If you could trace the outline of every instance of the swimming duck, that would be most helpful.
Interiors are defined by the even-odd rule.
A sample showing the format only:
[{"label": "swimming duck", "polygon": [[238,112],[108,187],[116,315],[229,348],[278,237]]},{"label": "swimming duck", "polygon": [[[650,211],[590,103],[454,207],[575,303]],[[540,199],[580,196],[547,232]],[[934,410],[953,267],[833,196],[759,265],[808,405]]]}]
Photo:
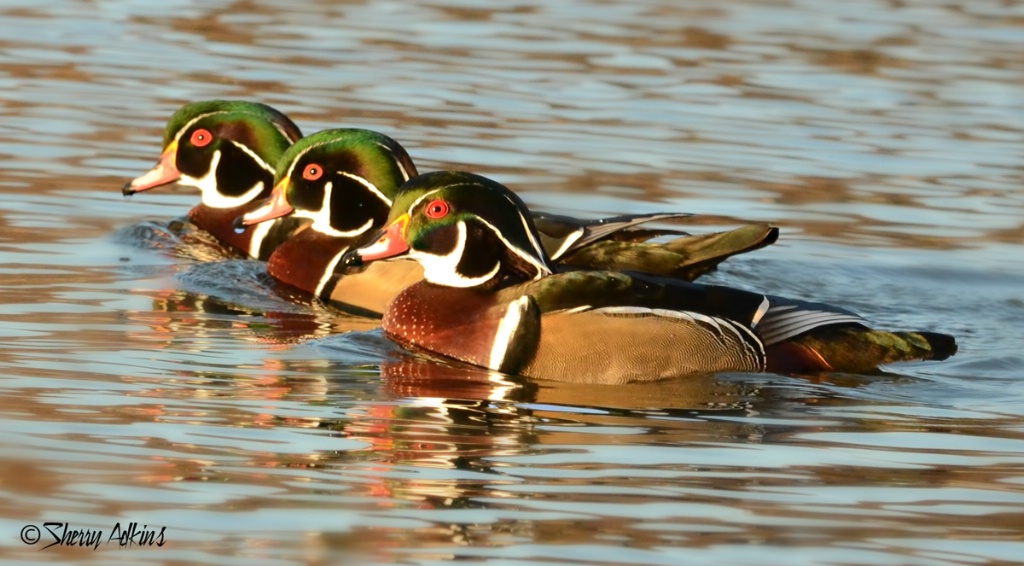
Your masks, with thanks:
[{"label": "swimming duck", "polygon": [[865,371],[890,362],[946,358],[957,351],[953,336],[929,332],[892,332],[872,329],[861,316],[834,306],[632,272],[579,270],[562,272],[551,261],[525,205],[512,191],[492,180],[465,172],[439,172],[416,176],[398,192],[385,227],[374,241],[345,255],[343,265],[358,265],[390,258],[410,258],[422,264],[425,279],[400,292],[383,317],[382,328],[396,342],[497,371],[553,380],[614,383],[725,371],[804,373],[827,371]]},{"label": "swimming duck", "polygon": [[[279,246],[268,261],[268,273],[277,279],[345,309],[379,316],[399,291],[422,278],[422,269],[414,261],[373,264],[363,274],[338,267],[343,254],[365,243],[384,224],[394,196],[401,184],[418,173],[405,148],[388,136],[363,129],[331,129],[304,138],[285,151],[278,164],[272,197],[262,206],[238,218],[238,226],[247,226],[291,214],[311,221],[309,229],[301,231]],[[649,238],[680,232],[643,228],[638,225],[688,214],[662,214],[630,215],[598,220],[583,220],[551,214],[533,214],[539,237],[550,259],[560,264],[605,269],[635,269],[691,279],[709,271],[730,256],[769,245],[777,239],[777,228],[766,225],[752,225],[721,233],[677,238],[662,244],[646,243]]]},{"label": "swimming duck", "polygon": [[233,220],[270,195],[276,163],[286,149],[301,137],[300,129],[285,115],[266,105],[253,102],[229,100],[211,100],[186,104],[172,115],[165,128],[162,155],[154,168],[124,185],[122,192],[126,196],[174,183],[199,188],[201,192],[201,203],[190,210],[188,216],[192,223],[211,234],[220,242],[255,258],[267,259],[274,248],[302,225],[298,218],[288,218],[241,230],[233,228]]}]

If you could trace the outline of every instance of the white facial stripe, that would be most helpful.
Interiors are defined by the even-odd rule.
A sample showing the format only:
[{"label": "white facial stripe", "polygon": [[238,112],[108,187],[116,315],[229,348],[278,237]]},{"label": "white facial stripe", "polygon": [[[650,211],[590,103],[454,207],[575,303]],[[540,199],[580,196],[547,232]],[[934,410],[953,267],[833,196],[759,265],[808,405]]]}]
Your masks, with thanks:
[{"label": "white facial stripe", "polygon": [[201,114],[192,119],[176,132],[174,140],[180,142],[181,138],[188,129],[199,121],[210,116],[229,113],[225,110],[218,111]]},{"label": "white facial stripe", "polygon": [[500,271],[500,263],[496,262],[494,268],[489,272],[479,277],[467,278],[458,273],[457,268],[465,249],[467,234],[466,224],[460,220],[456,225],[458,237],[455,248],[449,253],[445,255],[438,255],[421,252],[410,248],[409,255],[423,266],[425,280],[439,285],[463,288],[477,286],[493,278]]},{"label": "white facial stripe", "polygon": [[[530,228],[530,225],[522,210],[519,210],[517,203],[508,195],[504,195],[507,200],[512,204],[513,208],[516,209],[525,232],[533,248],[537,258],[544,258],[545,256],[543,249],[541,246],[534,233]],[[550,269],[544,264],[544,268],[550,273]]]},{"label": "white facial stripe", "polygon": [[[355,180],[370,191],[381,200],[389,207],[392,205],[392,200],[379,191],[377,187],[362,177],[343,171],[337,171],[337,173],[345,177]],[[325,200],[325,208],[327,205],[326,198]]]},{"label": "white facial stripe", "polygon": [[529,306],[530,300],[528,296],[524,295],[509,304],[505,314],[499,322],[495,335],[488,363],[490,369],[501,371],[503,369],[505,360],[516,333]]},{"label": "white facial stripe", "polygon": [[213,208],[231,208],[247,204],[257,197],[263,191],[263,182],[258,182],[241,196],[235,197],[224,196],[219,192],[216,177],[216,170],[221,158],[221,153],[218,149],[213,155],[209,169],[204,176],[198,178],[182,174],[179,183],[199,188],[201,192],[201,199],[202,203]]},{"label": "white facial stripe", "polygon": [[[352,237],[357,236],[369,230],[373,223],[372,219],[365,224],[353,231],[337,231],[330,225],[330,204],[333,187],[332,182],[327,182],[324,187],[325,192],[323,201],[319,211],[307,211],[296,209],[294,213],[295,217],[306,218],[313,220],[311,228],[325,234],[340,237]],[[355,180],[368,189],[389,206],[392,204],[392,200],[383,195],[376,187],[363,178],[344,171],[337,171],[337,173]],[[285,178],[291,178],[295,169],[302,157],[314,149],[332,142],[334,140],[327,140],[307,147],[293,158],[288,167]]]},{"label": "white facial stripe", "polygon": [[[525,231],[537,255],[533,256],[514,246],[492,225],[477,216],[480,221],[491,229],[494,234],[510,249],[526,261],[537,267],[538,271],[538,278],[543,275],[549,275],[553,272],[543,259],[544,255],[541,247],[525,218],[520,211],[519,215]],[[472,185],[472,183],[459,183],[432,190],[417,198],[409,207],[407,212],[411,213],[420,203],[441,190],[464,185]],[[462,245],[459,249],[460,254],[464,247],[465,231],[465,224],[459,221]]]},{"label": "white facial stripe", "polygon": [[268,164],[248,147],[233,140],[227,140],[232,144],[248,155],[263,169],[271,173],[272,176],[275,172],[275,169]]},{"label": "white facial stripe", "polygon": [[410,204],[406,211],[411,214],[414,209],[422,202],[431,196],[440,191],[462,186],[474,186],[476,183],[467,182],[450,184],[430,191],[422,195]]},{"label": "white facial stripe", "polygon": [[[179,142],[183,135],[188,129],[199,121],[210,116],[230,113],[233,111],[225,110],[219,111],[205,113],[197,116],[188,122],[176,132],[174,140]],[[293,138],[278,122],[272,122],[273,126],[286,139],[293,143],[297,141],[297,138]],[[256,158],[263,167],[273,173],[274,169],[260,159]],[[249,149],[243,145],[239,144],[233,140],[228,140],[244,150]],[[256,115],[246,112],[242,113],[249,115]]]},{"label": "white facial stripe", "polygon": [[199,178],[194,177],[185,174],[181,174],[179,183],[195,187],[200,189],[204,204],[213,205],[206,202],[207,198],[216,199],[217,189],[217,184],[215,172],[221,157],[220,151],[216,151],[212,156],[210,166],[204,176]]},{"label": "white facial stripe", "polygon": [[362,226],[350,231],[343,231],[337,230],[330,226],[329,222],[322,222],[323,216],[318,215],[313,217],[314,221],[310,228],[327,235],[342,238],[349,238],[358,236],[368,231],[373,225],[373,218],[368,219]]},{"label": "white facial stripe", "polygon": [[[197,116],[188,122],[176,132],[174,140],[180,143],[181,138],[188,129],[202,119],[219,114],[226,114],[231,112],[227,110],[205,113]],[[228,140],[251,156],[260,164],[262,168],[274,174],[275,170],[274,167],[264,161],[252,152],[248,147],[233,140]],[[296,140],[291,137],[278,123],[274,122],[273,125],[285,138],[294,143]]]},{"label": "white facial stripe", "polygon": [[295,210],[295,215],[299,217],[312,219],[313,222],[310,227],[318,232],[335,237],[354,237],[362,234],[369,230],[373,225],[374,219],[370,217],[362,226],[350,231],[343,231],[337,230],[331,226],[331,213],[329,205],[332,197],[333,187],[333,182],[327,182],[324,186],[324,197],[319,210],[312,212]]},{"label": "white facial stripe", "polygon": [[291,178],[295,168],[298,164],[302,157],[314,149],[321,146],[326,145],[332,141],[330,139],[322,142],[311,145],[295,156],[294,157],[289,164],[285,178]]},{"label": "white facial stripe", "polygon": [[[254,186],[239,197],[228,197],[221,194],[217,191],[216,171],[222,155],[219,150],[214,153],[208,171],[201,177],[194,177],[182,174],[179,183],[199,188],[201,192],[201,199],[204,204],[213,208],[231,208],[247,204],[253,200],[263,189],[263,182],[257,182]],[[201,114],[192,119],[179,129],[174,138],[179,144],[185,132],[202,119],[215,115],[230,113],[226,110]],[[249,155],[264,169],[272,173],[275,170],[247,147],[232,140],[227,140]]]},{"label": "white facial stripe", "polygon": [[249,256],[254,258],[258,258],[263,241],[267,236],[275,224],[275,222],[264,222],[249,228],[252,230],[252,236],[248,252]]},{"label": "white facial stripe", "polygon": [[442,188],[435,189],[426,193],[418,198],[408,207],[406,211],[411,215],[413,210],[423,201],[427,198],[445,188],[459,185],[449,185]]},{"label": "white facial stripe", "polygon": [[536,267],[538,272],[534,279],[540,278],[542,276],[549,275],[552,273],[550,268],[543,262],[542,256],[534,256],[511,244],[501,233],[497,228],[478,216],[476,219],[489,228],[505,245],[509,249],[518,256],[532,265]]},{"label": "white facial stripe", "polygon": [[[404,167],[400,160],[396,158],[394,161],[397,166],[400,170],[403,178],[403,180],[407,180],[411,177],[409,173]],[[379,141],[375,144],[387,151],[392,155],[394,155],[393,149],[389,146]]]},{"label": "white facial stripe", "polygon": [[289,133],[281,124],[275,121],[271,122],[277,131],[282,134],[283,137],[293,144],[298,141],[299,137],[293,137],[293,134]]},{"label": "white facial stripe", "polygon": [[315,289],[315,296],[320,297],[326,285],[334,275],[334,270],[341,259],[348,250],[347,246],[336,255],[329,262],[325,271],[322,275]]}]

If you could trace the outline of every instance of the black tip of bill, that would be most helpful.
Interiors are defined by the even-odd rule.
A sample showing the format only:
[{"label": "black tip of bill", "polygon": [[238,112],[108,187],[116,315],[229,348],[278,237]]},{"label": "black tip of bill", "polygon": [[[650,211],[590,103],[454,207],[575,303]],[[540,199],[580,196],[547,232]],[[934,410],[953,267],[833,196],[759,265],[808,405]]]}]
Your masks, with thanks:
[{"label": "black tip of bill", "polygon": [[363,266],[363,261],[361,256],[355,251],[350,251],[344,255],[341,261],[342,266],[347,268],[352,267],[359,267]]}]

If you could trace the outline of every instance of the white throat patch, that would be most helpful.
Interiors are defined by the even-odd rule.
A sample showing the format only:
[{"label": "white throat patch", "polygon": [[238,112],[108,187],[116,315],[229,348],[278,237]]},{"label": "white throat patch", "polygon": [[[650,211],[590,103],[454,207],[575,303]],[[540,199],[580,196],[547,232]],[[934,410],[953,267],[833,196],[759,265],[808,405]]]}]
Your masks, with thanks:
[{"label": "white throat patch", "polygon": [[[232,208],[248,204],[264,189],[262,182],[257,182],[254,186],[239,197],[228,197],[221,194],[217,191],[216,171],[221,158],[221,151],[216,151],[212,157],[209,169],[202,177],[194,177],[182,174],[178,184],[195,187],[201,190],[201,202],[212,208]],[[174,138],[177,143],[181,144],[181,139],[186,131],[199,121],[210,116],[227,113],[227,111],[218,111],[201,114],[195,117],[178,130]],[[273,173],[275,169],[265,162],[247,147],[232,140],[227,140],[249,155],[264,169]]]},{"label": "white throat patch", "polygon": [[293,214],[297,217],[309,219],[313,221],[309,228],[326,235],[342,238],[352,238],[363,234],[369,230],[373,225],[373,218],[369,219],[362,225],[352,230],[346,231],[337,230],[331,226],[331,216],[330,203],[332,198],[333,188],[333,182],[328,181],[324,186],[324,194],[320,209],[315,211],[311,211],[298,209],[294,209]]},{"label": "white throat patch", "polygon": [[457,239],[455,247],[451,252],[445,255],[438,255],[421,252],[410,247],[409,256],[419,262],[424,269],[424,278],[429,282],[444,286],[464,288],[477,286],[486,282],[496,276],[500,269],[500,263],[496,262],[493,269],[480,277],[465,277],[458,273],[457,268],[463,256],[465,250],[467,237],[467,229],[464,221],[460,221],[456,224],[457,232]]},{"label": "white throat patch", "polygon": [[[532,231],[526,218],[519,211],[519,217],[531,245],[534,249],[532,254],[514,245],[494,226],[477,215],[477,219],[490,230],[511,251],[525,261],[536,267],[538,272],[534,279],[551,274],[552,270],[546,263],[543,249]],[[476,281],[475,283],[463,284],[456,284],[442,283],[438,281],[433,282],[450,286],[463,287],[474,286],[493,277],[500,268],[500,264],[496,264],[495,269],[481,280],[461,278],[454,269],[459,260],[456,258],[450,270],[449,280],[453,275],[463,281]],[[446,258],[443,265],[447,266],[451,261],[448,256],[434,256],[420,253],[410,249],[410,256],[420,260],[426,271],[427,267],[424,258]],[[465,247],[466,231],[465,222],[459,221],[459,243],[455,252],[460,257]],[[407,209],[411,213],[421,202],[444,189],[435,189],[420,196]],[[459,185],[449,185],[448,188]],[[438,261],[439,269],[442,264]],[[427,281],[432,279],[426,276]]]},{"label": "white throat patch", "polygon": [[262,192],[264,187],[263,183],[259,181],[242,195],[237,197],[231,197],[223,195],[219,192],[216,176],[216,171],[222,155],[219,150],[213,154],[208,171],[201,177],[194,177],[182,174],[179,183],[198,188],[201,192],[201,200],[203,204],[212,208],[232,208],[248,204]]}]

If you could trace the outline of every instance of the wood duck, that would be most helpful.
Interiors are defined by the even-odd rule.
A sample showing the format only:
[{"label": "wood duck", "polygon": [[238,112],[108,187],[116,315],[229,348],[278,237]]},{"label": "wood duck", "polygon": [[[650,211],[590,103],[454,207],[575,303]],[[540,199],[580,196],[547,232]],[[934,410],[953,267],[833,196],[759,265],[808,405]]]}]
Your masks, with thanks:
[{"label": "wood duck", "polygon": [[285,115],[266,105],[244,101],[211,100],[186,104],[172,115],[165,128],[162,155],[154,168],[126,184],[121,191],[127,196],[174,183],[198,188],[201,192],[201,203],[190,210],[188,216],[192,223],[213,235],[219,242],[255,258],[267,259],[274,248],[302,225],[298,218],[288,218],[241,230],[234,229],[233,220],[270,195],[276,163],[286,149],[301,137],[300,129]]},{"label": "wood duck", "polygon": [[[263,205],[238,218],[238,226],[247,226],[291,214],[312,221],[308,229],[297,233],[277,248],[268,261],[268,273],[279,280],[347,310],[379,316],[400,290],[422,279],[422,269],[413,261],[372,264],[365,271],[341,268],[338,264],[345,253],[367,242],[384,223],[398,188],[418,171],[400,143],[380,133],[358,129],[332,129],[303,138],[286,151],[278,163],[273,194]],[[533,219],[548,257],[557,264],[599,269],[634,269],[693,280],[730,256],[769,245],[777,239],[778,229],[768,225],[752,225],[722,233],[680,237],[665,243],[644,242],[653,237],[682,232],[641,228],[643,223],[690,215],[669,213],[626,216],[586,221],[558,215],[534,214]]]},{"label": "wood duck", "polygon": [[436,172],[412,178],[397,194],[386,226],[374,241],[346,255],[342,264],[357,265],[389,258],[412,258],[424,267],[424,280],[400,292],[381,320],[384,333],[396,342],[497,371],[553,380],[614,383],[725,371],[808,373],[827,371],[866,371],[891,362],[946,358],[957,351],[953,336],[928,332],[892,332],[872,329],[862,317],[838,307],[633,272],[576,270],[558,272],[544,249],[527,208],[513,192],[493,180],[463,172]]},{"label": "wood duck", "polygon": [[405,150],[398,142],[383,134],[364,129],[333,129],[319,132],[300,140],[286,151],[279,161],[271,196],[262,205],[237,218],[235,226],[247,227],[292,216],[310,221],[309,228],[296,233],[277,248],[269,257],[267,270],[272,277],[350,312],[379,317],[390,300],[403,288],[421,279],[423,273],[415,262],[396,262],[366,270],[335,270],[345,253],[367,241],[384,223],[394,194],[403,182],[416,174],[415,166]]}]

